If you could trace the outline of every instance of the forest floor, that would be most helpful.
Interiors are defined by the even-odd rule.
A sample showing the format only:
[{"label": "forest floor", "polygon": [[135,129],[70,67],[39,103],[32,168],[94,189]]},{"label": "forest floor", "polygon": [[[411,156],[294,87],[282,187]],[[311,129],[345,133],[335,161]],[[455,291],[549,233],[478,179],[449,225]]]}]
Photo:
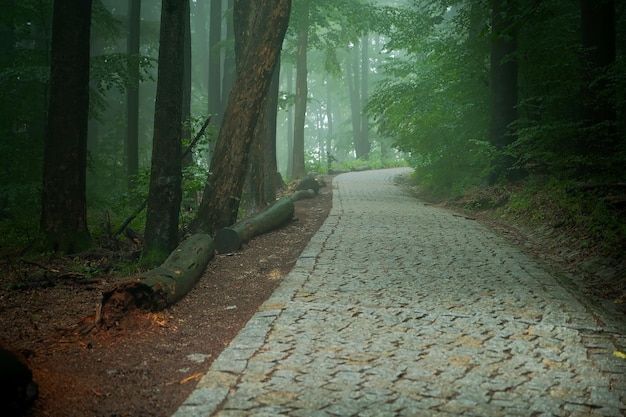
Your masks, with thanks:
[{"label": "forest floor", "polygon": [[[321,188],[318,197],[296,202],[295,219],[279,229],[255,238],[234,254],[217,256],[209,265],[201,280],[192,291],[175,305],[161,312],[137,314],[120,328],[80,333],[84,320],[91,320],[103,290],[128,278],[115,274],[99,272],[110,259],[63,259],[40,266],[14,260],[2,262],[0,270],[0,344],[9,347],[23,357],[30,367],[39,386],[39,397],[26,416],[83,417],[170,416],[191,392],[199,378],[207,371],[213,361],[251,317],[293,266],[300,253],[324,221],[332,206],[331,177],[326,177],[327,186]],[[444,202],[432,203],[456,210],[460,215],[470,216],[497,229],[533,256],[566,273],[589,294],[600,301],[620,297],[623,292],[622,282],[606,274],[600,277],[587,271],[589,265],[611,265],[612,271],[624,277],[624,263],[620,266],[594,253],[591,247],[581,251],[578,238],[567,230],[558,230],[558,236],[505,220],[494,210],[462,211],[468,205],[458,201],[453,204]],[[53,269],[55,278],[45,278]],[[81,271],[64,274],[58,271]],[[478,196],[467,196],[466,202]]]}]

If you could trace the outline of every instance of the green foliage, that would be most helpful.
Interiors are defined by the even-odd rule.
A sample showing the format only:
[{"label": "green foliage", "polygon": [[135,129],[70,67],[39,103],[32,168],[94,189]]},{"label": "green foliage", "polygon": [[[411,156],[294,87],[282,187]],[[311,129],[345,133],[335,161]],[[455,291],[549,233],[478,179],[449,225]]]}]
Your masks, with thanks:
[{"label": "green foliage", "polygon": [[456,193],[466,187],[479,183],[489,165],[492,149],[485,141],[488,122],[488,90],[487,40],[467,35],[469,14],[458,13],[454,14],[439,2],[431,1],[409,10],[383,9],[384,15],[392,29],[387,49],[404,51],[384,66],[385,78],[377,87],[369,101],[366,110],[374,119],[380,135],[393,138],[396,148],[411,155],[409,162],[416,170],[424,187],[434,192],[445,192]]},{"label": "green foliage", "polygon": [[621,256],[626,249],[626,224],[623,220],[623,214],[604,200],[606,190],[601,187],[585,191],[581,190],[577,183],[567,180],[561,180],[554,178],[548,180],[544,177],[533,177],[521,184],[516,192],[511,194],[509,203],[503,213],[507,216],[512,216],[535,225],[542,224],[557,228],[568,229],[577,235],[581,241],[581,245],[597,247],[603,251]]}]

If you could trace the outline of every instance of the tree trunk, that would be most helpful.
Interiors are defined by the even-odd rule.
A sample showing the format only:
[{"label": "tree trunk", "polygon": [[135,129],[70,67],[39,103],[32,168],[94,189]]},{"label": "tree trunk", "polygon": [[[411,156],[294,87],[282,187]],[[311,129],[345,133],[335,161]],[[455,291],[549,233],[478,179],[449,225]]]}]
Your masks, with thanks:
[{"label": "tree trunk", "polygon": [[363,155],[363,159],[369,160],[369,155],[371,148],[371,144],[369,140],[369,122],[367,114],[364,111],[368,99],[369,67],[370,66],[369,59],[369,37],[366,33],[361,39],[361,80],[360,103],[359,109],[361,126],[360,131],[360,143]]},{"label": "tree trunk", "polygon": [[[193,52],[193,59],[198,67],[196,70],[198,74],[209,74],[209,57],[211,49],[210,50],[209,36],[207,30],[207,20],[210,20],[210,15],[205,8],[205,3],[196,1],[191,3],[194,5],[194,19],[193,23],[195,36],[194,37],[194,41],[198,45]],[[208,79],[202,79],[199,77],[192,77],[196,89],[200,91],[207,91],[209,87],[207,83]]]},{"label": "tree trunk", "polygon": [[213,115],[214,125],[218,132],[223,118],[223,94],[228,94],[222,91],[222,49],[220,46],[222,39],[222,24],[223,20],[222,11],[222,1],[217,1],[213,0],[210,4],[209,48],[208,93],[208,114]]},{"label": "tree trunk", "polygon": [[517,139],[510,126],[517,120],[517,110],[518,86],[517,82],[518,72],[517,60],[515,55],[517,50],[517,29],[515,25],[515,1],[503,0],[492,0],[492,33],[490,75],[491,81],[489,138],[491,143],[500,153],[495,162],[490,180],[491,182],[511,168],[513,162],[510,157],[505,156],[501,151]]},{"label": "tree trunk", "polygon": [[[223,48],[222,57],[223,61],[222,72],[222,87],[221,89],[222,103],[221,111],[224,116],[227,107],[229,98],[236,79],[236,69],[234,49],[232,45],[234,45],[234,25],[232,17],[233,13],[229,12],[230,18],[226,20],[226,26],[224,44],[227,46]],[[234,10],[234,0],[224,0],[224,4],[227,5],[226,9],[230,11]]]},{"label": "tree trunk", "polygon": [[576,150],[578,154],[585,155],[592,154],[606,156],[611,156],[618,152],[619,146],[619,139],[616,128],[616,109],[612,102],[614,95],[614,87],[607,77],[606,72],[616,61],[616,16],[614,0],[581,0],[581,41],[583,49],[582,56],[582,74],[583,82],[581,94],[581,119],[583,123],[583,130],[576,144]]},{"label": "tree trunk", "polygon": [[201,277],[207,264],[214,257],[215,247],[212,239],[208,235],[198,234],[191,236],[180,244],[159,267],[141,274],[138,279],[124,282],[105,292],[100,305],[100,316],[95,324],[108,328],[116,326],[131,310],[138,308],[143,310],[158,311],[170,306],[188,293]]},{"label": "tree trunk", "polygon": [[238,250],[242,244],[247,242],[254,237],[274,229],[287,222],[292,218],[294,211],[294,205],[292,200],[288,197],[283,197],[256,214],[239,222],[232,226],[218,230],[215,236],[215,245],[218,253],[229,253]]},{"label": "tree trunk", "polygon": [[[208,180],[198,214],[190,226],[192,230],[211,233],[232,224],[236,221],[252,137],[263,101],[269,90],[274,70],[288,23],[291,0],[261,0],[254,3],[255,20],[249,35],[249,40],[242,55],[236,81],[230,94],[228,106],[220,131],[212,163],[212,174]],[[246,2],[236,1],[235,7],[244,7]]]},{"label": "tree trunk", "polygon": [[70,253],[85,250],[91,242],[86,219],[86,172],[89,96],[89,68],[90,44],[91,0],[56,0],[54,4],[51,58],[50,91],[47,132],[44,153],[44,164],[42,196],[41,230],[44,236],[44,246],[49,249],[63,253]]},{"label": "tree trunk", "polygon": [[139,153],[138,149],[139,127],[139,64],[140,42],[141,0],[129,0],[128,5],[128,9],[129,31],[127,43],[127,59],[129,82],[126,89],[127,117],[126,142],[126,169],[128,186],[129,190],[133,188],[138,172],[138,167]]},{"label": "tree trunk", "polygon": [[181,199],[181,193],[182,117],[185,23],[185,13],[188,9],[188,0],[162,0],[157,88],[149,195],[146,215],[145,244],[142,256],[146,264],[158,264],[178,245],[178,222]]},{"label": "tree trunk", "polygon": [[[191,143],[192,138],[191,117],[191,104],[192,82],[192,69],[191,71],[192,61],[191,34],[191,15],[189,2],[187,2],[187,8],[185,12],[184,46],[183,63],[184,72],[183,77],[182,110],[182,130],[181,143]],[[181,156],[182,160],[181,163],[183,168],[190,167],[193,163],[193,152],[189,152]]]},{"label": "tree trunk", "polygon": [[362,122],[363,115],[362,112],[362,93],[361,89],[363,86],[361,79],[360,63],[361,63],[358,45],[354,45],[346,61],[346,72],[350,101],[350,106],[352,123],[353,143],[355,154],[357,159],[368,159],[369,153],[369,143],[365,138],[363,130],[363,125],[367,122]]},{"label": "tree trunk", "polygon": [[298,38],[296,64],[296,84],[294,126],[293,161],[293,178],[302,178],[306,176],[304,135],[305,127],[308,89],[307,84],[307,62],[309,7],[308,2],[304,2],[303,21],[298,31]]},{"label": "tree trunk", "polygon": [[[294,106],[289,99],[287,102],[287,151],[287,163],[286,174],[287,178],[293,178],[293,158],[294,154],[293,150],[294,138]],[[289,95],[293,94],[293,64],[287,64],[286,78],[287,88],[287,94]]]},{"label": "tree trunk", "polygon": [[264,151],[265,155],[265,168],[266,174],[264,180],[264,193],[266,202],[273,201],[276,199],[276,194],[277,184],[276,180],[278,171],[276,150],[277,144],[277,126],[278,106],[280,65],[280,54],[277,60],[277,66],[274,70],[273,77],[271,82],[266,105],[267,107],[266,123],[264,125],[264,134],[266,138],[266,143]]}]

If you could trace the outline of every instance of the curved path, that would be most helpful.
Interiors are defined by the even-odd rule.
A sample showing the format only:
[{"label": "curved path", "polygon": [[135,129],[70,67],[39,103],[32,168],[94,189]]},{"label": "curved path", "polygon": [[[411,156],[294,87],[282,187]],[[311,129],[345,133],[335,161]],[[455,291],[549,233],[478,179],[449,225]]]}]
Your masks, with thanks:
[{"label": "curved path", "polygon": [[619,322],[605,316],[576,293],[562,286],[560,278],[484,226],[450,212],[421,204],[392,182],[405,168],[344,174],[334,178],[333,210],[282,284],[219,357],[175,416],[481,416],[626,416],[626,361],[612,354],[626,344],[624,329]]}]

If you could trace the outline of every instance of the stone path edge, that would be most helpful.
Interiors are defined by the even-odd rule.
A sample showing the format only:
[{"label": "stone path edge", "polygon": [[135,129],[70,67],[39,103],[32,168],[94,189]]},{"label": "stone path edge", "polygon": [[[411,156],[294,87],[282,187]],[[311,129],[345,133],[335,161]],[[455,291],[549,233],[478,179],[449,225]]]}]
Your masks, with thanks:
[{"label": "stone path edge", "polygon": [[[262,348],[275,320],[279,317],[286,305],[314,271],[318,255],[322,252],[325,242],[333,232],[335,225],[340,217],[331,210],[329,215],[320,228],[311,239],[298,258],[292,270],[284,277],[279,285],[270,296],[225,349],[215,360],[207,372],[199,381],[195,389],[171,417],[204,417],[209,416],[219,410],[231,389],[236,386],[241,375],[247,366],[247,360]],[[333,193],[333,206],[335,206],[337,193]]]}]

